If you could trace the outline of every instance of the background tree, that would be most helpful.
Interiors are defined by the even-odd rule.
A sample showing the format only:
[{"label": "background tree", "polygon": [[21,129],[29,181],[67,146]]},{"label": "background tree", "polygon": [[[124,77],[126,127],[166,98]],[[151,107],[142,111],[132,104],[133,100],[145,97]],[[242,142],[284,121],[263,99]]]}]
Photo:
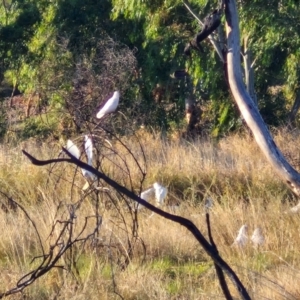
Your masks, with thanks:
[{"label": "background tree", "polygon": [[[118,44],[125,44],[135,55],[137,62],[130,85],[124,94],[122,101],[130,110],[130,114],[137,119],[137,124],[159,129],[180,128],[183,124],[186,95],[190,93],[187,82],[170,77],[178,70],[185,70],[190,76],[193,89],[192,93],[201,114],[200,127],[202,132],[211,133],[215,136],[221,136],[230,130],[234,130],[240,127],[238,112],[229,97],[221,60],[207,39],[202,42],[203,53],[194,51],[190,59],[182,54],[187,42],[193,38],[200,29],[198,22],[188,11],[182,1],[175,0],[150,2],[109,0],[101,1],[72,1],[68,0],[47,2],[34,0],[27,2],[12,0],[6,1],[0,9],[1,26],[0,30],[1,40],[0,44],[1,76],[12,86],[18,88],[25,95],[24,102],[26,107],[37,107],[38,112],[48,112],[54,108],[64,110],[65,95],[70,95],[73,87],[72,74],[76,73],[76,67],[84,61],[93,60],[100,42],[108,37]],[[258,105],[266,123],[277,126],[288,121],[292,124],[297,124],[299,64],[299,19],[299,10],[296,1],[275,1],[258,1],[250,3],[242,1],[238,3],[244,48],[244,69],[255,71],[255,78],[251,83],[252,95],[260,99]],[[37,117],[25,121],[25,125],[18,125],[19,129],[28,128],[26,136],[32,135],[32,129],[44,125],[44,133],[56,132],[59,136],[63,130],[55,127],[55,112],[40,121]],[[191,1],[189,6],[203,19],[219,6],[218,2]],[[217,39],[222,37],[221,26],[218,35],[214,34]],[[28,114],[24,113],[22,119],[27,119]]]}]

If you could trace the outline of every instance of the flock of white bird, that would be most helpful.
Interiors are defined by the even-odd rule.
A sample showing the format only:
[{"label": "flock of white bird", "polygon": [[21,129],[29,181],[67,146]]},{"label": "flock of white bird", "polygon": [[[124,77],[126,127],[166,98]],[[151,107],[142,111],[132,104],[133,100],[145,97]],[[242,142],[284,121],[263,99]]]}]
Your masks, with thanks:
[{"label": "flock of white bird", "polygon": [[[85,150],[87,157],[87,161],[88,165],[92,166],[93,152],[93,146],[91,137],[90,137],[87,135],[85,135]],[[69,141],[68,139],[66,148],[75,158],[79,159],[81,155],[79,148],[70,140]],[[94,180],[96,176],[89,171],[85,169],[82,169],[82,173],[85,178]]]},{"label": "flock of white bird", "polygon": [[[142,192],[140,196],[142,199],[148,202],[154,194],[155,196],[156,202],[158,206],[164,205],[163,204],[168,192],[167,188],[163,186],[156,182],[155,182],[152,187]],[[87,135],[85,135],[85,146],[84,144],[85,151],[87,158],[87,164],[91,166],[92,166],[93,154],[93,145],[91,137]],[[69,141],[68,139],[66,148],[75,158],[80,159],[81,154],[79,149],[70,139]],[[82,168],[82,173],[87,182],[83,189],[84,190],[89,187],[88,181],[89,179],[94,181],[97,177],[92,173],[86,169]],[[142,206],[139,206],[138,209],[142,209]]]},{"label": "flock of white bird", "polygon": [[[120,95],[119,91],[115,91],[112,96],[109,99],[105,100],[101,107],[96,116],[99,119],[103,118],[106,114],[112,113],[117,109],[119,102]],[[93,144],[91,136],[85,135],[85,143],[84,145],[85,151],[87,158],[87,164],[91,166],[92,166],[93,156]],[[79,159],[81,155],[79,148],[70,140],[69,141],[68,139],[66,148],[75,158]],[[96,180],[96,176],[92,173],[86,169],[82,169],[82,173],[85,179],[86,179],[86,183],[83,188],[83,190],[87,189],[89,186],[89,181],[87,180],[92,180],[92,181]]]},{"label": "flock of white bird", "polygon": [[[167,195],[167,189],[161,185],[159,183],[155,182],[152,187],[145,191],[141,193],[140,197],[145,201],[149,201],[153,194],[155,195],[156,202],[159,206],[164,204],[164,201]],[[99,119],[103,118],[107,114],[115,112],[118,106],[119,102],[120,95],[119,91],[115,91],[111,97],[105,101],[102,106],[98,112],[96,116]],[[93,156],[93,143],[91,137],[85,134],[85,142],[84,147],[87,158],[87,164],[92,166]],[[69,139],[67,142],[66,148],[75,158],[79,159],[81,155],[79,148]],[[82,173],[87,182],[83,188],[83,190],[88,189],[89,185],[88,179],[93,181],[96,180],[96,176],[89,171],[83,168]],[[142,208],[140,206],[138,209]]]},{"label": "flock of white bird", "polygon": [[[233,246],[235,245],[239,247],[243,247],[247,245],[248,239],[247,233],[248,231],[248,227],[247,225],[243,225],[239,230],[238,234],[233,244]],[[264,236],[260,227],[257,227],[254,231],[251,237],[251,241],[254,246],[257,247],[261,246],[264,244],[265,240]]]},{"label": "flock of white bird", "polygon": [[[143,200],[149,202],[154,195],[158,207],[163,205],[168,192],[167,188],[155,182],[152,187],[142,192],[140,196]],[[113,112],[117,109],[119,102],[120,95],[119,91],[114,91],[113,96],[106,100],[98,112],[96,116],[99,119],[103,118],[106,115]],[[248,225],[243,225],[240,229],[236,238],[233,244],[239,247],[243,247],[247,244],[248,240],[247,232],[248,230]],[[91,137],[85,134],[85,143],[84,147],[87,158],[88,165],[92,166],[93,156],[93,143]],[[251,235],[251,240],[254,246],[258,247],[263,245],[265,241],[261,228],[257,227],[254,231],[252,237]],[[70,140],[68,140],[66,149],[75,157],[79,159],[81,155],[79,148]],[[96,180],[96,176],[89,171],[85,169],[81,169],[83,175],[87,182],[83,188],[83,190],[87,189],[89,186],[88,180]],[[212,200],[208,199],[205,204],[206,208],[212,208]],[[292,212],[298,212],[300,209],[300,205],[299,205],[291,209]],[[144,206],[140,205],[139,204],[138,209],[140,209]]]}]

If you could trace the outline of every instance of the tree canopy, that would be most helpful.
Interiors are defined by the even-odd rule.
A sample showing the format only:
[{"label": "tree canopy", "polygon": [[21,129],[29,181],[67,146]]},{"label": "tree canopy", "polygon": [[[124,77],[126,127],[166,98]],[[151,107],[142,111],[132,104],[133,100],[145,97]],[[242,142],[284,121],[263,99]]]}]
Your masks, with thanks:
[{"label": "tree canopy", "polygon": [[[201,44],[203,51],[192,51],[190,58],[183,54],[184,46],[201,30],[201,26],[186,8],[185,1],[93,0],[83,1],[71,0],[37,1],[5,0],[0,9],[0,77],[2,85],[7,84],[23,93],[25,104],[39,108],[38,113],[51,114],[48,132],[54,131],[58,134],[77,128],[75,110],[69,108],[77,105],[78,92],[84,93],[81,101],[89,107],[84,118],[85,122],[92,118],[91,112],[111,90],[121,87],[123,108],[137,119],[136,125],[143,125],[161,129],[180,128],[184,123],[185,100],[188,93],[192,93],[201,114],[199,127],[201,131],[218,136],[240,127],[239,115],[228,91],[221,60],[207,38]],[[299,8],[298,1],[239,1],[238,6],[240,21],[242,50],[241,57],[251,52],[250,63],[254,73],[254,91],[257,96],[259,109],[268,125],[277,126],[290,121],[297,125],[297,104],[300,100],[299,87]],[[220,6],[217,1],[189,1],[189,6],[202,20]],[[179,70],[184,70],[189,76],[190,82],[173,77],[174,73]],[[58,129],[55,125],[61,113],[71,116]],[[222,36],[224,32],[224,17],[220,27],[213,35],[222,43]],[[35,123],[34,116],[25,115],[24,122]],[[85,75],[88,82],[77,79]],[[129,58],[128,69],[125,65]]]}]

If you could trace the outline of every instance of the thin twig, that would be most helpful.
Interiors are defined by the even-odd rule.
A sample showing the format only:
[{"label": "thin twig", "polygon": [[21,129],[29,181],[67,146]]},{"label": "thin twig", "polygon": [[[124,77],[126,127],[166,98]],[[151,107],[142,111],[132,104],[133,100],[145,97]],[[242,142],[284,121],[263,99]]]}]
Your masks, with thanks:
[{"label": "thin twig", "polygon": [[16,205],[23,211],[27,218],[31,223],[33,225],[34,229],[35,230],[38,237],[39,243],[42,250],[43,255],[45,255],[44,247],[43,246],[39,232],[35,223],[29,215],[23,206],[17,202],[11,197],[10,197],[5,193],[2,191],[0,191],[0,193],[6,197]]}]

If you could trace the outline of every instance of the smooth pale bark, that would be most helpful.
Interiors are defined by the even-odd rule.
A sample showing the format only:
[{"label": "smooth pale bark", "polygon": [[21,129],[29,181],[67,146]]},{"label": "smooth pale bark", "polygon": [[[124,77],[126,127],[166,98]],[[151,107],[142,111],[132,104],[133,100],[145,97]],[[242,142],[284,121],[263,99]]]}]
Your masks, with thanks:
[{"label": "smooth pale bark", "polygon": [[243,80],[240,63],[240,41],[238,15],[235,0],[226,0],[225,3],[226,27],[227,43],[228,50],[227,55],[228,81],[233,96],[240,110],[243,117],[253,134],[257,143],[269,162],[283,180],[292,190],[296,195],[300,196],[300,175],[286,160],[274,142],[272,137],[265,124],[256,106],[247,92]]},{"label": "smooth pale bark", "polygon": [[254,86],[254,73],[253,66],[251,62],[251,50],[249,47],[249,39],[248,35],[245,39],[244,37],[244,54],[243,59],[244,57],[245,78],[245,82],[248,94],[249,94],[255,104],[257,105],[257,99]]}]

